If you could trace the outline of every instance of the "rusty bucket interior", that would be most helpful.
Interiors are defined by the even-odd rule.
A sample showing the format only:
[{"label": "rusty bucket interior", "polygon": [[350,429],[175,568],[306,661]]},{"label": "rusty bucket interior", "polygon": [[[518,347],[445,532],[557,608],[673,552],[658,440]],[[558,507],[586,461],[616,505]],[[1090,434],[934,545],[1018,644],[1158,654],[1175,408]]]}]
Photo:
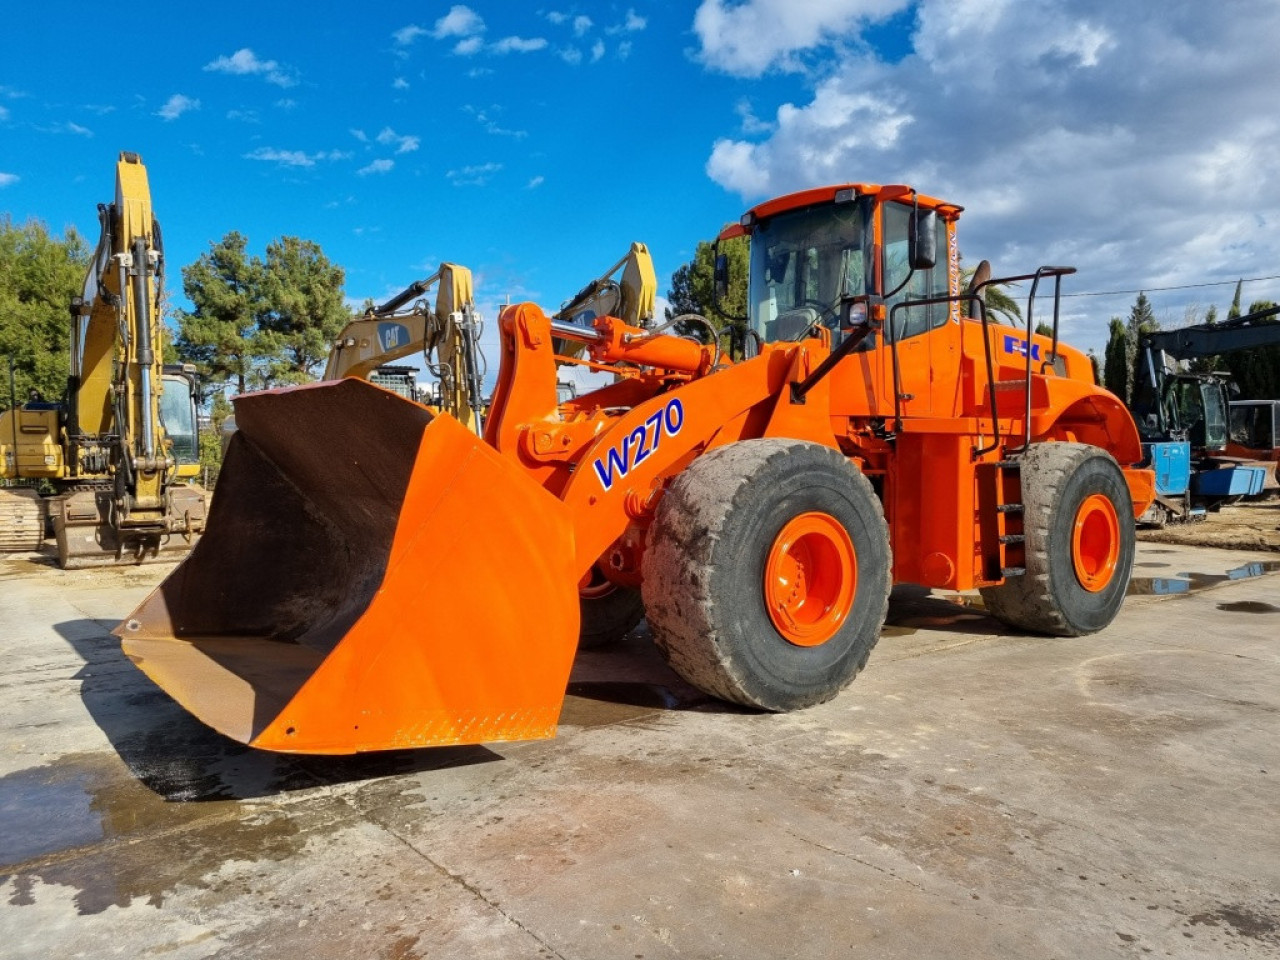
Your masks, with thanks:
[{"label": "rusty bucket interior", "polygon": [[352,379],[243,396],[236,401],[237,425],[216,487],[204,535],[189,556],[116,630],[130,659],[190,713],[227,736],[259,748],[300,753],[342,753],[408,747],[530,739],[553,736],[577,642],[578,608],[572,530],[565,505],[454,420],[363,381]]}]

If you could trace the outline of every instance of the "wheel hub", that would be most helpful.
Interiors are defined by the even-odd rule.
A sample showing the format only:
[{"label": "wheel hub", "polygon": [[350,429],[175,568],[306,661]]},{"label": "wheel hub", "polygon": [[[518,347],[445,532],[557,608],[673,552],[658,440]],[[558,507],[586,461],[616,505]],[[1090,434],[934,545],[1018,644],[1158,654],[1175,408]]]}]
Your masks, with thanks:
[{"label": "wheel hub", "polygon": [[1092,494],[1084,500],[1077,511],[1073,527],[1072,544],[1072,557],[1075,575],[1081,586],[1089,592],[1100,592],[1111,583],[1119,560],[1121,540],[1118,517],[1112,501],[1104,494]]},{"label": "wheel hub", "polygon": [[772,622],[784,639],[798,646],[816,646],[826,642],[840,629],[852,609],[857,583],[857,564],[852,542],[847,532],[835,518],[825,513],[812,512],[796,516],[783,527],[772,544],[766,564],[764,583],[765,606]]}]

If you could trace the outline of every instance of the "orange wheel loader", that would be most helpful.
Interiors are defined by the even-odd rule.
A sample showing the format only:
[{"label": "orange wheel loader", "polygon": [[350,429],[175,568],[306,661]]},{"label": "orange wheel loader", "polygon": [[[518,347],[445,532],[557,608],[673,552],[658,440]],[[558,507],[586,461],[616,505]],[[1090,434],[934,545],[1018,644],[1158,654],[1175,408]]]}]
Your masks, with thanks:
[{"label": "orange wheel loader", "polygon": [[[734,362],[712,343],[646,330],[603,315],[588,328],[553,320],[532,303],[513,304],[500,313],[501,367],[483,439],[444,416],[355,378],[243,396],[206,533],[190,556],[117,629],[129,658],[196,717],[232,738],[263,749],[316,754],[552,737],[578,643],[583,609],[640,591],[654,638],[673,668],[692,684],[721,698],[771,712],[801,708],[833,698],[863,668],[880,632],[892,583],[909,582],[953,590],[980,589],[993,616],[1028,631],[1081,635],[1107,627],[1123,600],[1134,556],[1134,520],[1154,498],[1135,424],[1119,399],[1095,385],[1088,357],[1057,342],[1057,292],[1067,268],[1046,267],[1019,279],[1031,281],[1026,330],[988,324],[978,287],[961,292],[956,223],[963,209],[903,186],[856,183],[814,189],[759,204],[720,235],[750,237],[750,276],[744,358]],[[618,373],[615,383],[558,403],[556,338],[586,344],[586,363]],[[1040,283],[1053,287],[1053,336],[1032,335],[1033,309]]]}]

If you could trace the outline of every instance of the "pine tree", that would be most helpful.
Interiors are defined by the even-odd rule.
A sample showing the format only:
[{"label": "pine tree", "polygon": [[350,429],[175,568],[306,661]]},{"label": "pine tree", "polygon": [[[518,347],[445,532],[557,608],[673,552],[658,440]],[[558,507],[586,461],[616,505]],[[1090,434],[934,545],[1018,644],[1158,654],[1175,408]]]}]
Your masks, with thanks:
[{"label": "pine tree", "polygon": [[1130,357],[1125,323],[1121,318],[1112,316],[1109,325],[1109,337],[1104,354],[1104,386],[1126,404],[1130,401],[1132,361]]},{"label": "pine tree", "polygon": [[[1225,356],[1224,360],[1233,380],[1240,388],[1240,399],[1280,399],[1280,345],[1270,345],[1231,353]],[[1250,313],[1276,306],[1272,301],[1260,300],[1249,304]],[[1260,323],[1280,325],[1280,320],[1269,318]]]},{"label": "pine tree", "polygon": [[327,259],[317,243],[286,236],[268,245],[265,259],[247,254],[247,238],[233,230],[182,272],[185,291],[195,309],[177,314],[178,334],[175,345],[182,360],[194,363],[206,379],[231,383],[237,392],[313,380],[327,357],[332,339],[349,318],[343,291],[344,271]]},{"label": "pine tree", "polygon": [[[8,406],[12,398],[23,404],[34,390],[48,400],[56,400],[63,394],[69,372],[70,300],[81,293],[89,258],[88,246],[73,229],[68,229],[60,240],[51,235],[44,224],[34,220],[15,227],[8,215],[0,215],[0,406]],[[9,397],[9,366],[12,361],[16,398]]]}]

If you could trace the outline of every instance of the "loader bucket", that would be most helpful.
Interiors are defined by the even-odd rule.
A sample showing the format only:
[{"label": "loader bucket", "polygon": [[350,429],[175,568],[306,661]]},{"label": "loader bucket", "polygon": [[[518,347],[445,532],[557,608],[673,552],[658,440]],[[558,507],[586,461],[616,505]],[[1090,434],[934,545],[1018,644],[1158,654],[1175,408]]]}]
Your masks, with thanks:
[{"label": "loader bucket", "polygon": [[189,556],[116,630],[130,659],[194,716],[227,736],[255,747],[286,752],[337,754],[395,748],[553,737],[578,637],[578,603],[572,532],[565,505],[451,417],[433,416],[421,406],[361,380],[349,379],[239,397],[236,404],[238,430],[228,448],[203,537]]}]

